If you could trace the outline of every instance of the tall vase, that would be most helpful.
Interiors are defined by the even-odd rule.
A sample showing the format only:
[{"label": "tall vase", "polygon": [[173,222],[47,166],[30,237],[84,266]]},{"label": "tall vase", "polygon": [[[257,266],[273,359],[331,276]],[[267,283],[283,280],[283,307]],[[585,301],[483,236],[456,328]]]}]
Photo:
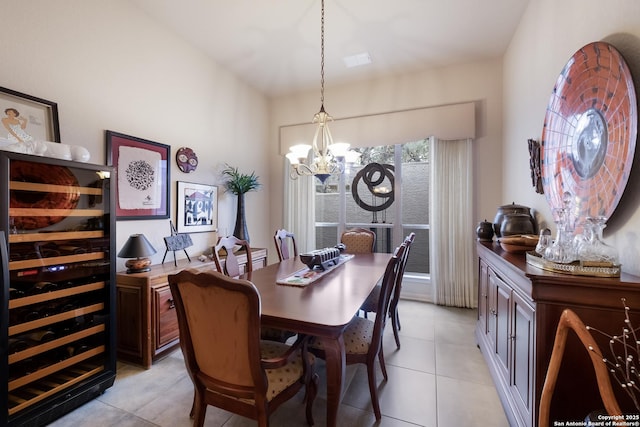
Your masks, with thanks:
[{"label": "tall vase", "polygon": [[237,194],[237,205],[236,220],[233,235],[239,239],[245,240],[248,242],[250,241],[246,223],[245,212],[245,205],[244,200],[245,193]]}]

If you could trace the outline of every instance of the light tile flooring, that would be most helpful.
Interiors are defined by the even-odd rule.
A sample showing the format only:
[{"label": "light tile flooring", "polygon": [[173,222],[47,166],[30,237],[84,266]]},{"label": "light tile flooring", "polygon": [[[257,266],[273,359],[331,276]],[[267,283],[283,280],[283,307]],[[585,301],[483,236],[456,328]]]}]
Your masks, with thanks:
[{"label": "light tile flooring", "polygon": [[[485,426],[499,427],[509,426],[482,355],[476,345],[474,335],[476,310],[443,307],[414,301],[402,301],[399,308],[402,326],[400,350],[396,350],[390,323],[386,326],[384,346],[389,380],[385,383],[379,370],[378,378],[382,420],[377,424],[371,407],[365,366],[348,366],[345,381],[346,390],[338,413],[339,425],[352,427],[373,425],[395,427],[420,426],[436,427]],[[188,415],[192,402],[193,388],[184,366],[181,351],[177,350],[148,370],[119,362],[116,383],[102,395],[53,423],[52,427],[87,426],[149,427],[153,426],[184,427],[193,425]],[[271,427],[306,426],[301,394],[280,407],[271,417]],[[256,426],[255,422],[209,406],[204,425],[229,427]],[[317,370],[320,376],[320,391],[314,405],[315,426],[326,426],[326,385],[323,380],[324,367],[320,361]]]}]

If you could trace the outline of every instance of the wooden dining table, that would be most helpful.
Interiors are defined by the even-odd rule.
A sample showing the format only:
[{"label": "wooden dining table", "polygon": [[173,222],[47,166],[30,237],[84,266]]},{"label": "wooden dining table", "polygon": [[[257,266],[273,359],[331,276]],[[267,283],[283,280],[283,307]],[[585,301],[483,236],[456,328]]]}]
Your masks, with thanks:
[{"label": "wooden dining table", "polygon": [[327,394],[327,426],[336,426],[338,409],[343,394],[343,378],[345,370],[345,348],[343,334],[346,327],[384,273],[386,265],[392,254],[380,253],[359,254],[339,265],[315,281],[303,287],[277,284],[277,280],[286,278],[305,267],[298,256],[239,276],[254,283],[260,294],[263,326],[278,328],[318,337],[323,343],[326,356]]}]

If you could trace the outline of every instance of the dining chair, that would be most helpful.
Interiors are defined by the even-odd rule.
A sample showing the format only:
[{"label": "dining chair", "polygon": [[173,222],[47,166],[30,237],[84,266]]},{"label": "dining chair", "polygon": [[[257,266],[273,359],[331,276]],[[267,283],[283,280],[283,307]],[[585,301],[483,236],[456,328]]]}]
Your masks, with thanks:
[{"label": "dining chair", "polygon": [[280,261],[294,257],[298,256],[298,253],[294,234],[284,229],[280,229],[275,231],[274,237],[274,241],[276,248],[277,253]]},{"label": "dining chair", "polygon": [[[213,249],[215,263],[217,271],[228,276],[236,278],[241,274],[252,272],[253,268],[251,254],[251,248],[248,241],[239,239],[233,236],[220,237],[216,245]],[[262,328],[262,339],[266,339],[285,342],[296,334],[291,331],[287,331],[274,328]],[[247,256],[247,263],[244,271],[240,270],[238,258],[234,249],[239,247],[238,251],[244,251]],[[223,266],[221,254],[226,254],[226,259]]]},{"label": "dining chair", "polygon": [[[400,349],[401,347],[399,336],[399,331],[401,327],[398,310],[399,303],[406,264],[408,259],[410,250],[415,239],[415,234],[413,231],[405,238],[404,243],[406,247],[401,264],[400,269],[391,299],[388,315],[391,319],[393,333],[397,348]],[[381,286],[378,284],[369,295],[363,304],[360,309],[364,312],[366,318],[366,313],[372,312],[376,312],[377,304],[380,294]]]},{"label": "dining chair", "polygon": [[608,414],[612,416],[622,416],[621,411],[611,386],[609,370],[597,343],[585,325],[575,312],[566,308],[561,314],[557,329],[554,343],[540,400],[539,411],[539,427],[548,427],[550,422],[549,418],[551,402],[562,360],[569,330],[573,330],[576,334],[589,354],[596,376],[599,392]]},{"label": "dining chair", "polygon": [[[213,255],[216,267],[218,271],[231,277],[237,277],[242,273],[252,271],[252,264],[251,249],[248,241],[239,239],[234,236],[223,236],[218,238],[217,244],[213,247]],[[238,252],[243,251],[246,255],[247,259],[245,271],[241,271],[237,253]],[[226,256],[225,260],[223,265],[221,254]]]},{"label": "dining chair", "polygon": [[180,345],[184,355],[185,365],[195,387],[194,404],[190,415],[194,418],[194,426],[203,426],[207,406],[211,405],[258,421],[258,426],[269,426],[269,415],[282,404],[297,394],[301,388],[305,386],[306,420],[309,425],[313,425],[312,406],[317,393],[318,375],[313,372],[314,356],[307,351],[308,338],[299,339],[291,346],[277,342],[260,340],[261,307],[260,296],[254,284],[249,281],[231,278],[217,272],[198,273],[194,271],[185,270],[167,277],[175,303],[180,335]]},{"label": "dining chair", "polygon": [[[365,364],[367,368],[368,381],[372,404],[377,421],[381,419],[381,412],[378,398],[375,361],[378,358],[385,382],[388,378],[384,357],[382,342],[387,316],[375,316],[374,320],[363,318],[355,315],[343,332],[347,365],[356,364]],[[396,277],[399,272],[401,260],[406,249],[404,244],[397,248],[388,262],[382,279],[380,296],[378,303],[377,312],[384,313],[388,312],[390,299],[396,281]],[[318,338],[312,338],[309,344],[309,351],[324,360],[325,355],[322,343]]]},{"label": "dining chair", "polygon": [[345,252],[350,254],[365,253],[370,253],[374,252],[376,240],[376,234],[371,230],[363,228],[353,228],[344,231],[341,235],[340,242],[345,245]]}]

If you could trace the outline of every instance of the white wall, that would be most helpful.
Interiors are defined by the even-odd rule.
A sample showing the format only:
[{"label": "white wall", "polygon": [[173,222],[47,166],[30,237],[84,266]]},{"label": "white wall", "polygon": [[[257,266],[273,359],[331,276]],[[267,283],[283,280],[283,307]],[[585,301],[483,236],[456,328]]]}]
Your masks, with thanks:
[{"label": "white wall", "polygon": [[[247,195],[247,219],[252,245],[271,248],[271,226],[264,207],[270,203],[270,171],[262,163],[268,152],[268,115],[266,98],[143,14],[137,7],[124,0],[95,1],[77,0],[52,1],[32,0],[25,2],[3,2],[1,12],[4,19],[0,29],[0,86],[56,102],[59,110],[62,143],[81,145],[89,149],[92,163],[105,164],[105,130],[111,130],[166,144],[171,145],[171,216],[175,224],[176,208],[176,180],[219,185],[219,172],[226,162],[245,172],[255,171],[262,178],[263,190]],[[116,248],[121,247],[131,233],[143,232],[159,252],[151,260],[160,264],[165,248],[162,238],[170,234],[168,220],[118,221]],[[199,157],[200,165],[196,172],[187,175],[178,169],[174,160],[176,150],[184,145],[193,148]],[[220,192],[219,226],[232,233],[235,219],[235,197]],[[191,235],[195,245],[188,250],[192,259],[215,243],[216,233],[199,233]],[[122,270],[124,260],[118,260],[117,270]]]},{"label": "white wall", "polygon": [[[539,211],[547,223],[552,222],[550,210],[544,196],[536,193],[531,185],[528,162],[527,138],[540,139],[548,100],[558,75],[571,56],[584,45],[596,41],[606,41],[615,46],[622,54],[629,65],[638,89],[638,80],[640,73],[640,2],[633,0],[614,0],[605,2],[598,0],[531,0],[504,59],[504,151],[502,196],[501,202],[507,203],[513,200],[532,207]],[[618,207],[612,216],[605,231],[605,240],[618,248],[622,256],[622,270],[636,275],[640,274],[640,243],[639,239],[640,217],[638,206],[640,188],[636,184],[639,172],[636,160],[627,187]],[[639,154],[636,146],[636,159]]]},{"label": "white wall", "polygon": [[[485,218],[492,220],[496,213],[496,209],[502,202],[500,191],[502,178],[502,61],[496,60],[421,71],[387,77],[376,80],[352,83],[340,86],[331,86],[330,77],[325,78],[325,109],[336,119],[464,102],[474,102],[476,106],[476,139],[474,143],[475,201],[475,217],[479,221]],[[273,146],[271,184],[273,188],[282,188],[284,158],[276,153],[279,142],[278,126],[309,123],[320,107],[318,83],[318,90],[273,99],[270,104],[271,116],[271,137]],[[272,228],[282,226],[278,221],[282,221],[282,192],[276,192],[271,206]],[[476,237],[470,227],[469,234],[470,243]],[[424,137],[432,136],[429,129],[425,127]],[[341,136],[333,132],[335,141],[341,140]],[[310,133],[309,140],[314,136]]]},{"label": "white wall", "polygon": [[[171,145],[173,157],[177,148],[188,145],[200,156],[200,168],[193,174],[183,174],[171,160],[171,215],[175,222],[175,180],[219,184],[218,172],[225,161],[247,172],[254,170],[263,179],[263,190],[248,195],[248,223],[253,245],[272,248],[271,231],[282,226],[284,159],[278,153],[278,126],[309,122],[319,107],[319,89],[266,101],[265,97],[236,78],[124,0],[112,0],[108,2],[31,0],[27,2],[2,2],[3,24],[0,28],[0,86],[58,102],[62,142],[87,146],[95,163],[105,163],[104,131],[108,129]],[[492,220],[498,206],[513,201],[533,207],[549,220],[550,214],[544,196],[536,194],[531,186],[528,163],[527,138],[540,138],[548,97],[559,72],[571,55],[583,45],[600,39],[616,44],[637,74],[640,31],[640,3],[636,0],[562,0],[532,0],[504,59],[421,71],[332,87],[328,70],[325,95],[326,110],[336,118],[342,118],[469,101],[476,102],[475,183],[476,189],[475,218]],[[629,186],[605,233],[608,242],[617,245],[627,258],[622,269],[640,274],[637,228],[640,224],[637,201],[638,191]],[[169,234],[165,220],[117,222],[117,245],[118,249],[132,232],[143,232],[159,250],[153,263],[159,263],[165,248],[161,238]],[[234,222],[235,201],[228,195],[220,194],[219,225],[231,233]],[[195,244],[190,253],[199,254],[215,241],[216,233],[199,233],[192,236]],[[270,166],[263,166],[263,159],[269,159]],[[631,170],[637,180],[637,166]]]}]

